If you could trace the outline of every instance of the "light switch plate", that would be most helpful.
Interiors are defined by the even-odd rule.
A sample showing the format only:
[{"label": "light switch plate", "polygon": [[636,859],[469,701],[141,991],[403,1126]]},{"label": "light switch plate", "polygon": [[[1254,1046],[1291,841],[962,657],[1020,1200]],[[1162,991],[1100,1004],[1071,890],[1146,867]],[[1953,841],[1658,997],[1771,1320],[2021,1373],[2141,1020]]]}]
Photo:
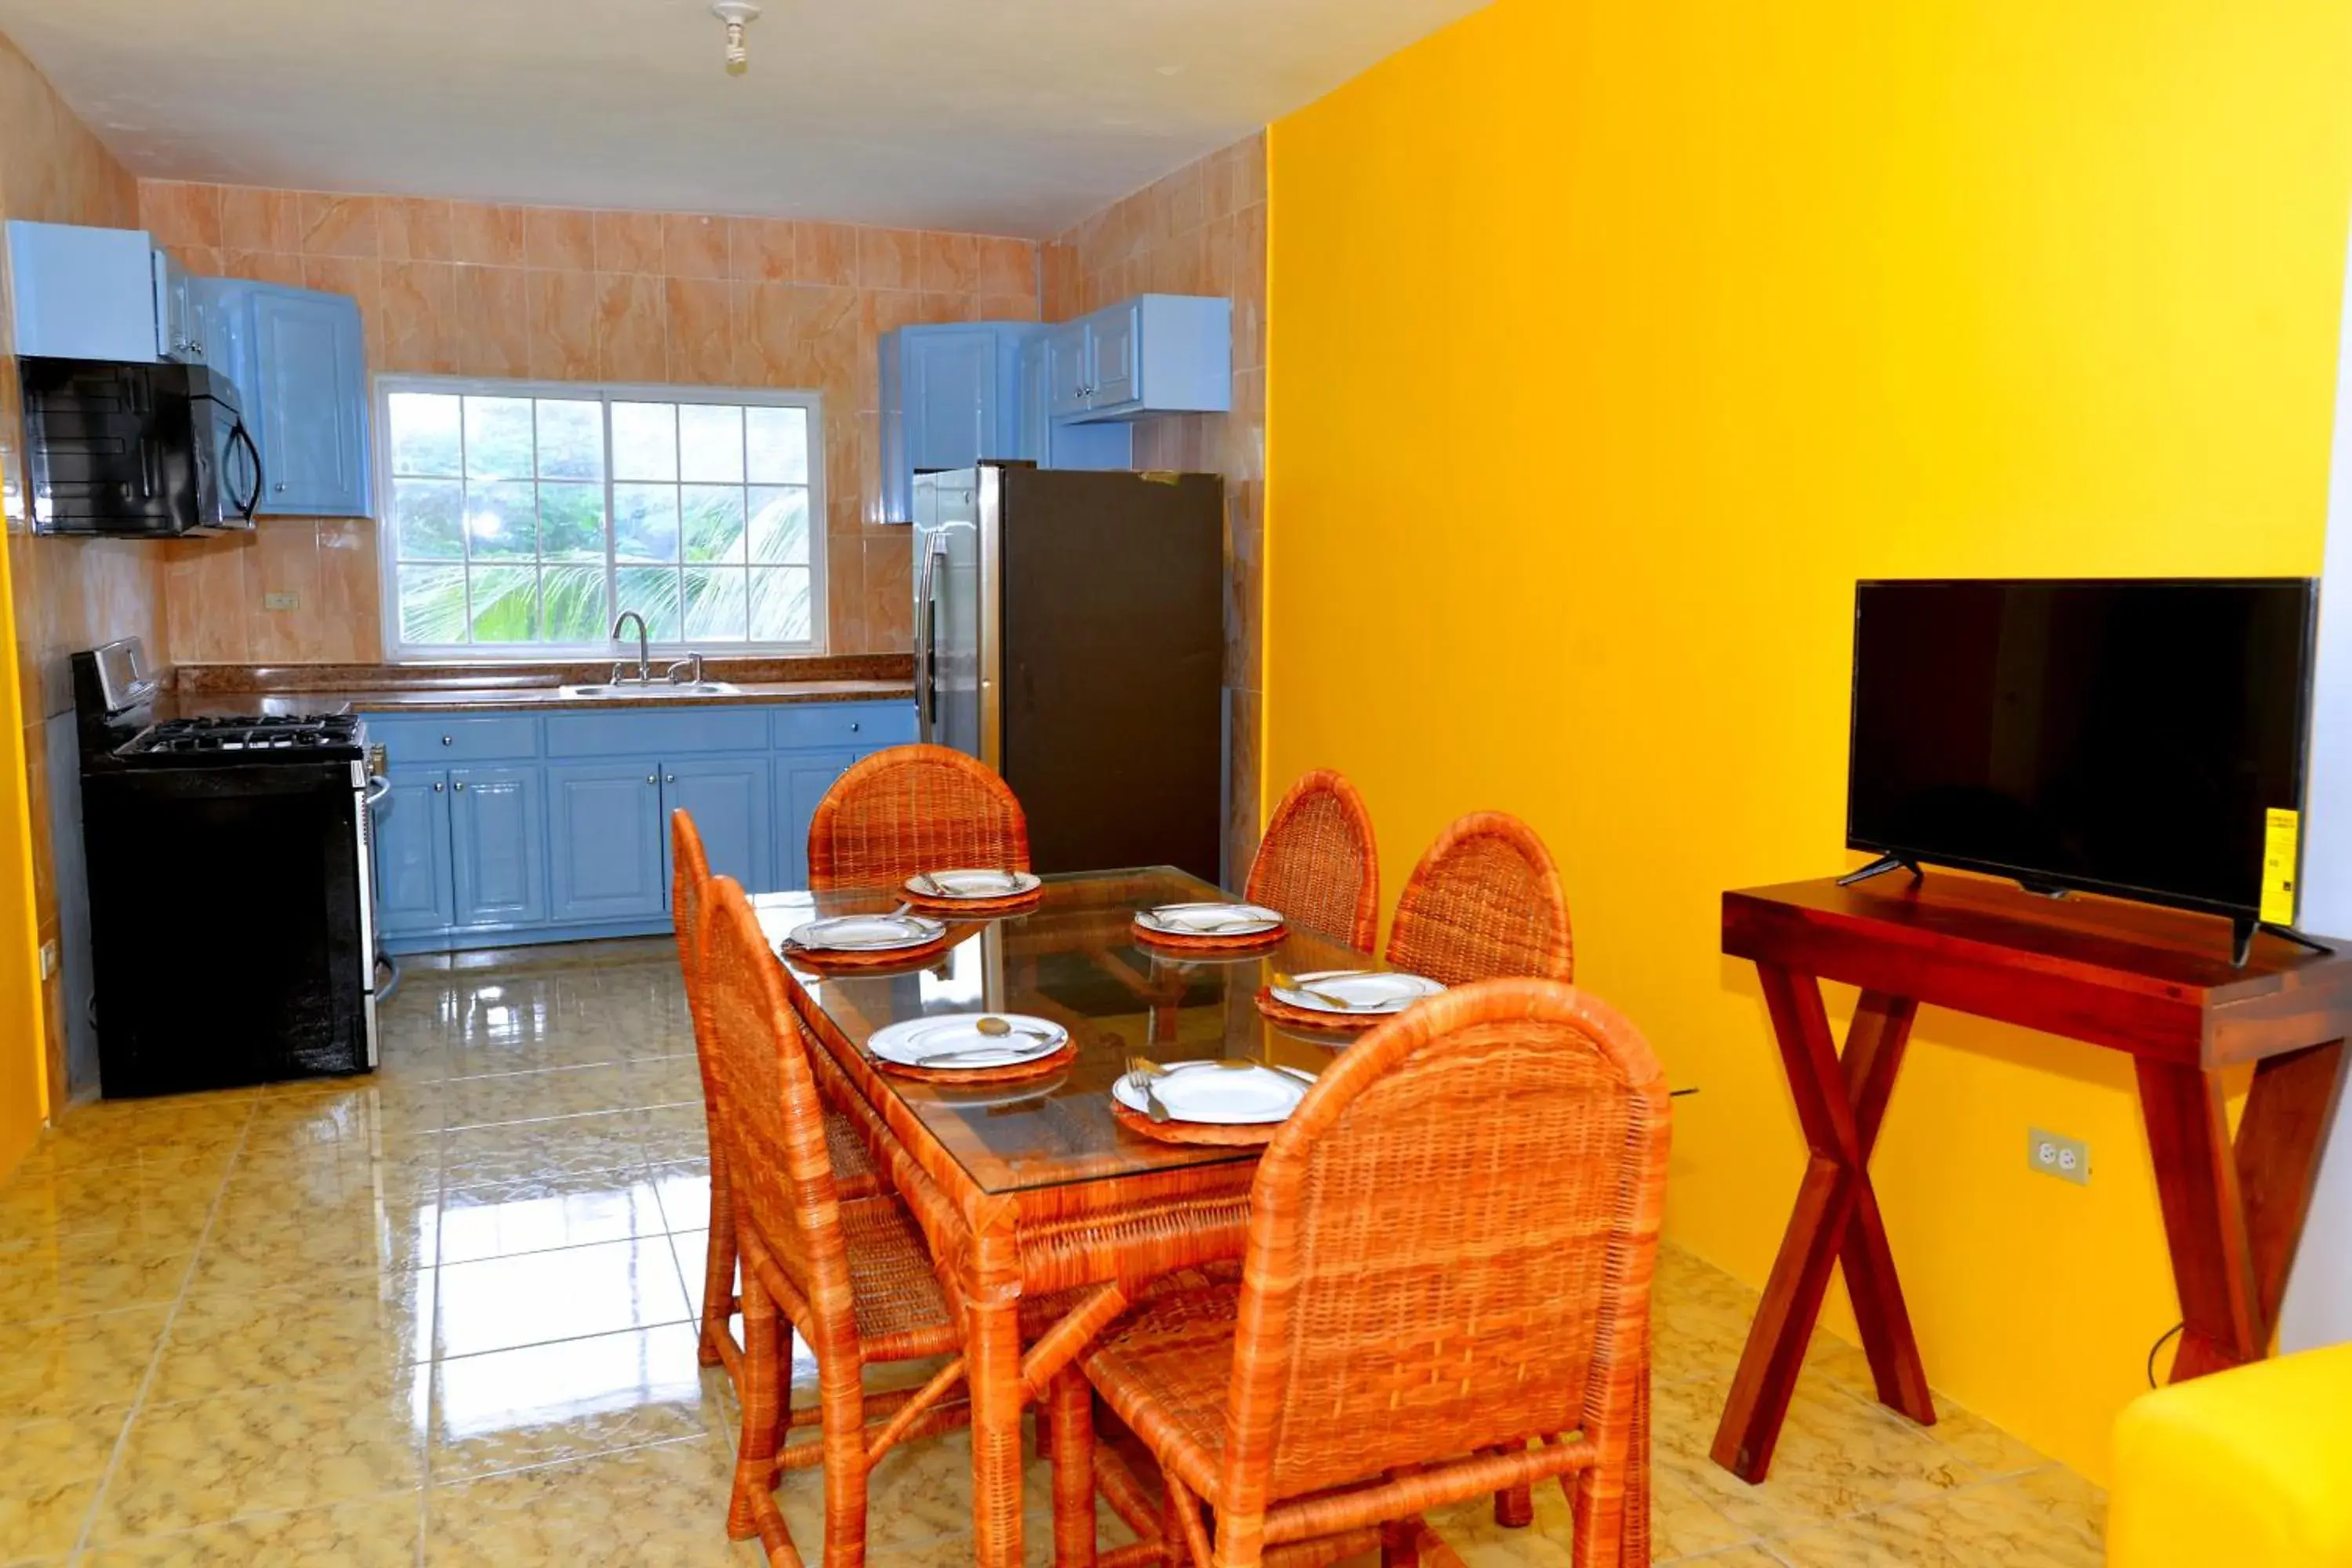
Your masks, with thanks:
[{"label": "light switch plate", "polygon": [[2090,1157],[2087,1144],[2082,1141],[2036,1128],[2029,1128],[2029,1164],[2034,1171],[2081,1185],[2088,1185],[2090,1181]]},{"label": "light switch plate", "polygon": [[271,592],[264,595],[263,605],[266,611],[280,612],[299,610],[300,604],[299,594],[293,592]]}]

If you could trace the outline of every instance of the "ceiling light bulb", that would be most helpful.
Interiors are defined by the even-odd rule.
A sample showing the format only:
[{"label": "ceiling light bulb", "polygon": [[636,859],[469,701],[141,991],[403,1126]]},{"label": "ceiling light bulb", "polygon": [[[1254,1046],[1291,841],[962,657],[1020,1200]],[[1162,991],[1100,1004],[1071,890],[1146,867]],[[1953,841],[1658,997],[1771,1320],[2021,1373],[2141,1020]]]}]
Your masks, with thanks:
[{"label": "ceiling light bulb", "polygon": [[726,40],[724,55],[726,68],[730,74],[741,75],[748,70],[748,51],[745,36],[748,25],[761,15],[761,7],[748,0],[715,0],[710,8],[725,26]]}]

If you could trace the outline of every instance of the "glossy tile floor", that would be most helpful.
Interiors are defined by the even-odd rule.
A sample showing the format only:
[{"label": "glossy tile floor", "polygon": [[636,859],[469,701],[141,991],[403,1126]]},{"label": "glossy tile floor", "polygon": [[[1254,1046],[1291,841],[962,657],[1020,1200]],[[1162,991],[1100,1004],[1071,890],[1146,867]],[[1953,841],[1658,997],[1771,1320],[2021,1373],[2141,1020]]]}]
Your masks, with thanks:
[{"label": "glossy tile floor", "polygon": [[[731,1397],[693,1354],[708,1190],[698,1082],[671,949],[654,942],[547,950],[489,961],[416,962],[384,1014],[384,1068],[373,1079],[76,1110],[0,1191],[0,1563],[105,1564],[662,1565],[757,1563],[721,1531],[733,1437]],[[1860,1352],[1823,1338],[1803,1379],[1770,1482],[1751,1489],[1712,1466],[1705,1453],[1755,1297],[1720,1272],[1669,1248],[1657,1291],[1657,1556],[1743,1568],[1887,1563],[2097,1566],[2102,1496],[2084,1481],[1958,1408],[1922,1431],[1873,1405]],[[940,1568],[967,1558],[967,1452],[961,1436],[894,1453],[877,1476],[870,1562]],[[1568,1563],[1564,1506],[1550,1489],[1533,1531],[1499,1531],[1478,1505],[1432,1521],[1468,1566]],[[818,1476],[803,1471],[784,1490],[798,1538],[814,1554]],[[1032,1475],[1031,1560],[1045,1559],[1043,1468]]]}]

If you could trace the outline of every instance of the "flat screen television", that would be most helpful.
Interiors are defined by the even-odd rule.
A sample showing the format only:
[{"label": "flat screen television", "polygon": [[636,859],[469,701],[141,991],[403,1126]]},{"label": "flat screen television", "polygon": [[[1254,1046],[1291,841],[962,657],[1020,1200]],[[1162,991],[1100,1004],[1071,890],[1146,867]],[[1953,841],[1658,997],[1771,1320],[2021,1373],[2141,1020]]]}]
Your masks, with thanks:
[{"label": "flat screen television", "polygon": [[1857,584],[1849,767],[1848,844],[1915,868],[1923,861],[2012,878],[2034,891],[2081,889],[2227,915],[2240,923],[2240,953],[2262,910],[2269,812],[2303,807],[2317,591],[2312,579],[1865,581]]}]

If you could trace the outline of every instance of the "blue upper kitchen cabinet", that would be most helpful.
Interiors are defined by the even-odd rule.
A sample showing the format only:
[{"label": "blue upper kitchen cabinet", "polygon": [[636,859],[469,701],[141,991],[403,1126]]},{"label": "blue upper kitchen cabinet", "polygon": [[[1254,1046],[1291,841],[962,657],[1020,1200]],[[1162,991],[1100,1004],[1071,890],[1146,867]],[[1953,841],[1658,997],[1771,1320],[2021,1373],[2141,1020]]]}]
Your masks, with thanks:
[{"label": "blue upper kitchen cabinet", "polygon": [[984,458],[1019,456],[1020,346],[1035,327],[1020,321],[915,325],[898,329],[879,339],[882,461],[884,521],[911,521],[912,482],[915,472],[966,468]]},{"label": "blue upper kitchen cabinet", "polygon": [[16,353],[24,355],[140,363],[157,362],[162,336],[157,311],[156,252],[146,231],[12,221],[5,225],[13,289],[13,321]]},{"label": "blue upper kitchen cabinet", "polygon": [[1082,334],[1065,332],[1058,329],[1039,329],[1027,335],[1021,349],[1021,405],[1018,456],[1043,468],[1116,470],[1132,468],[1132,424],[1126,422],[1082,423],[1053,419],[1054,381],[1062,365],[1069,360],[1074,347],[1082,346]]},{"label": "blue upper kitchen cabinet", "polygon": [[369,408],[363,331],[357,301],[347,295],[262,283],[202,279],[191,280],[195,308],[210,316],[206,359],[228,374],[239,395],[245,420],[261,449],[265,483],[259,511],[264,515],[363,516],[370,514]]},{"label": "blue upper kitchen cabinet", "polygon": [[534,924],[546,919],[540,771],[534,766],[489,766],[453,768],[449,771],[449,812],[455,925],[461,928],[507,927]]},{"label": "blue upper kitchen cabinet", "polygon": [[1231,407],[1231,300],[1220,297],[1145,294],[1053,329],[1050,413],[1055,419],[1082,421],[1123,420],[1171,412],[1225,412]]}]

